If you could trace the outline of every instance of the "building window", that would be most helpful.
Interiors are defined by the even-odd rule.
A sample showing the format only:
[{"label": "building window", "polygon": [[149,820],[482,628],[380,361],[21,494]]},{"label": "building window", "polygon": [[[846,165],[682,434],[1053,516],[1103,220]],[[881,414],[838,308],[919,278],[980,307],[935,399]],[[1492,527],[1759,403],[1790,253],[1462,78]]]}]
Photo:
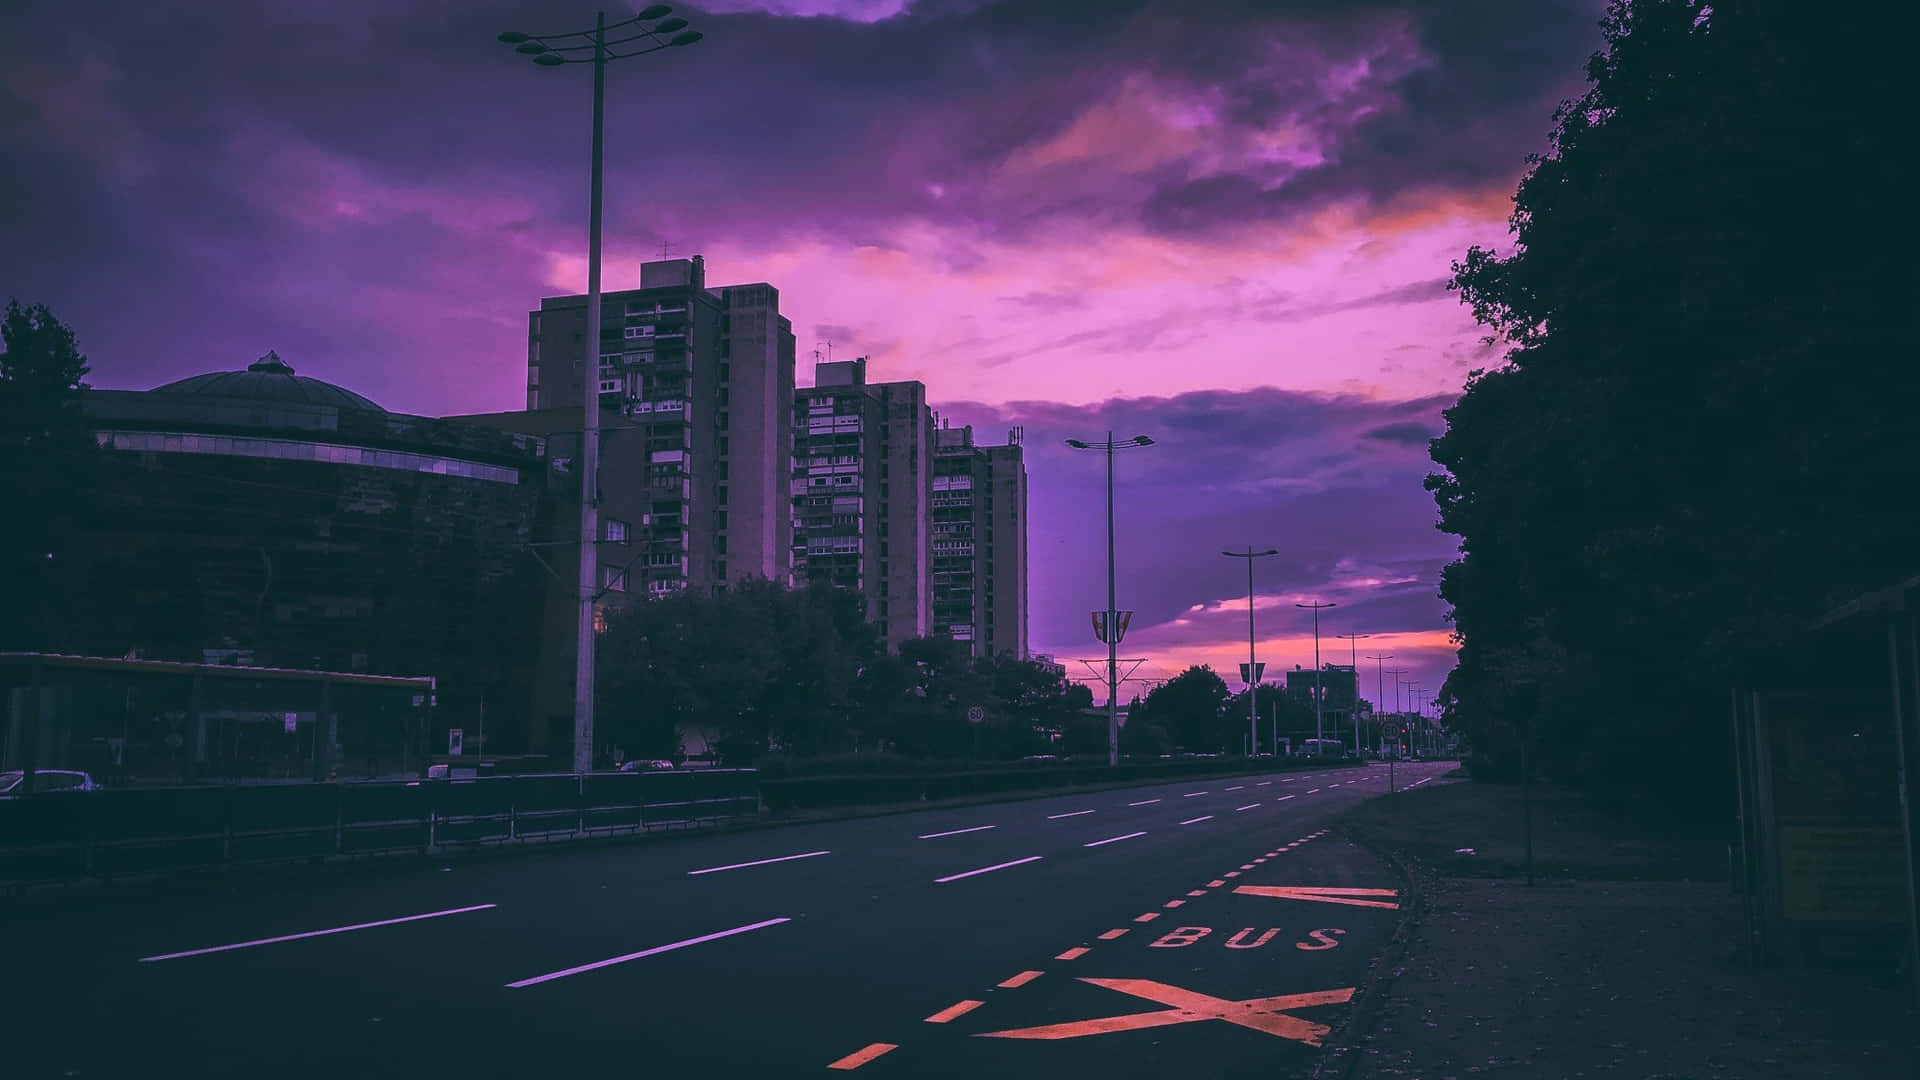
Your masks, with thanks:
[{"label": "building window", "polygon": [[725,456],[729,454],[730,441],[728,437],[723,436],[718,439],[718,455]]},{"label": "building window", "polygon": [[602,589],[614,592],[626,592],[628,588],[628,573],[624,568],[602,567]]},{"label": "building window", "polygon": [[621,543],[627,543],[629,539],[629,526],[627,522],[621,520],[608,518],[604,520],[605,530],[605,539],[610,542]]},{"label": "building window", "polygon": [[717,530],[725,530],[728,526],[728,512],[724,509],[715,511],[715,526]]},{"label": "building window", "polygon": [[727,535],[723,533],[715,536],[715,551],[719,554],[726,554],[727,550]]},{"label": "building window", "polygon": [[719,366],[719,380],[724,383],[730,380],[730,363],[722,362]]},{"label": "building window", "polygon": [[729,391],[727,387],[721,386],[717,392],[717,403],[721,406],[725,406],[729,404]]}]

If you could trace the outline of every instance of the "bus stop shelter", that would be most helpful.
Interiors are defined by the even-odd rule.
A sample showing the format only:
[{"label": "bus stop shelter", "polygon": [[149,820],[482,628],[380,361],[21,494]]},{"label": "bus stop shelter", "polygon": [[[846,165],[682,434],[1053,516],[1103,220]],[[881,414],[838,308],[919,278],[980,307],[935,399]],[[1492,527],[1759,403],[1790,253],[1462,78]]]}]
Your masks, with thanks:
[{"label": "bus stop shelter", "polygon": [[87,771],[103,784],[129,786],[220,782],[320,782],[340,775],[393,776],[418,773],[428,757],[436,685],[433,678],[125,658],[0,651],[0,693],[6,703],[0,769],[25,771],[28,791],[38,770]]}]

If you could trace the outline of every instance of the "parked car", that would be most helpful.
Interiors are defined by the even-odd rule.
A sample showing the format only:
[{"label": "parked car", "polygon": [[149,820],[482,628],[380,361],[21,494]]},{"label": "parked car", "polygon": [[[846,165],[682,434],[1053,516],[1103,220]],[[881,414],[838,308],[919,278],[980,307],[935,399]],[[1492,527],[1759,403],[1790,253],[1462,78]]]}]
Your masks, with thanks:
[{"label": "parked car", "polygon": [[662,759],[652,760],[632,760],[622,763],[618,770],[626,773],[653,771],[670,770],[675,767],[673,761]]},{"label": "parked car", "polygon": [[[87,772],[73,770],[35,770],[34,793],[65,791],[97,791],[100,787]],[[23,770],[0,771],[0,798],[13,798],[21,795],[25,780],[25,774]]]}]

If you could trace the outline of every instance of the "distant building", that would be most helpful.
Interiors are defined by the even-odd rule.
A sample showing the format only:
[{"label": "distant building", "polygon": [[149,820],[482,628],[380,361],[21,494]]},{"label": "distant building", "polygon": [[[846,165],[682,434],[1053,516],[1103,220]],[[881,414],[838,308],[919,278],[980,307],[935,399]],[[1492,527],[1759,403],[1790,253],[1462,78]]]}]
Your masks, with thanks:
[{"label": "distant building", "polygon": [[863,594],[869,619],[882,626],[888,646],[931,634],[929,502],[932,494],[933,432],[925,385],[916,381],[868,383],[866,357],[850,361],[815,363],[813,386],[795,390],[792,409],[792,557],[795,585],[818,581]]},{"label": "distant building", "polygon": [[[470,725],[484,705],[490,752],[530,750],[530,689],[538,660],[544,573],[528,553],[553,496],[545,439],[391,411],[347,389],[307,376],[271,353],[245,369],[196,375],[146,391],[88,390],[81,405],[105,454],[64,578],[73,631],[47,648],[93,655],[436,678],[439,724]],[[298,720],[247,712],[175,750],[186,774],[271,775],[312,732],[317,700],[298,705]],[[394,720],[392,728],[340,734],[384,770],[419,761],[440,735]],[[181,702],[142,703],[127,699],[124,762],[166,757],[167,715],[180,716]]]},{"label": "distant building", "polygon": [[956,429],[944,426],[937,430],[931,509],[933,559],[932,598],[934,633],[970,643],[975,656],[1009,653],[1023,659],[1028,656],[1027,545],[1027,479],[1018,429],[1011,433],[1008,445],[976,446],[970,425]]},{"label": "distant building", "polygon": [[[779,291],[764,283],[707,289],[703,257],[643,263],[639,289],[603,292],[597,378],[605,429],[623,427],[645,443],[645,476],[650,490],[646,509],[630,511],[634,543],[646,545],[649,587],[709,589],[752,576],[785,582],[791,579],[790,451],[795,355],[791,323],[779,313]],[[540,309],[529,313],[527,411],[580,410],[586,397],[586,296],[543,298]],[[611,464],[603,443],[602,482]]]}]

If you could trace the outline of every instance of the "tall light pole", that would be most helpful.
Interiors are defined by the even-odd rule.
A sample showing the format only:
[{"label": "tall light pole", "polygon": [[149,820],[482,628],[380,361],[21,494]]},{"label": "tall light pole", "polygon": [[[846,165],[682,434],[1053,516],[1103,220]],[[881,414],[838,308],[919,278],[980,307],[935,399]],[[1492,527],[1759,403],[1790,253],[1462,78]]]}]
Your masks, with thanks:
[{"label": "tall light pole", "polygon": [[1322,678],[1322,668],[1319,644],[1320,639],[1318,614],[1320,610],[1337,606],[1333,602],[1322,603],[1317,601],[1305,604],[1295,603],[1296,608],[1309,609],[1313,611],[1315,642],[1315,689],[1316,739],[1323,739],[1322,704],[1323,695]]},{"label": "tall light pole", "polygon": [[1370,654],[1369,658],[1376,660],[1377,682],[1376,709],[1376,746],[1381,748],[1384,753],[1380,735],[1382,730],[1381,725],[1385,722],[1382,718],[1386,713],[1384,698],[1384,674],[1383,663],[1385,659],[1393,658],[1394,654]]},{"label": "tall light pole", "polygon": [[1386,674],[1395,674],[1396,682],[1396,698],[1394,714],[1397,724],[1400,719],[1400,676],[1409,673],[1410,669],[1386,669]]},{"label": "tall light pole", "polygon": [[[1414,730],[1409,733],[1409,752],[1417,752],[1420,739],[1419,726],[1414,724]],[[1414,693],[1417,688],[1416,684],[1407,684],[1407,704],[1412,707],[1414,700]],[[1414,717],[1413,712],[1410,707],[1408,714],[1409,723]]]},{"label": "tall light pole", "polygon": [[[594,29],[541,36],[509,31],[498,35],[498,40],[545,67],[591,63],[593,79],[586,355],[583,371],[584,420],[577,464],[581,475],[580,555],[579,559],[573,754],[573,771],[590,772],[594,760],[595,604],[599,590],[597,550],[599,525],[597,516],[599,439],[604,86],[606,65],[611,61],[694,44],[704,35],[687,29],[686,19],[667,18],[672,8],[657,3],[620,22],[608,24],[604,11],[597,14]],[[624,34],[609,41],[608,31]]]},{"label": "tall light pole", "polygon": [[[1250,732],[1249,739],[1249,757],[1257,753],[1257,712],[1255,691],[1259,682],[1259,671],[1255,655],[1254,582],[1253,565],[1257,558],[1278,555],[1277,548],[1256,552],[1249,546],[1246,552],[1222,551],[1226,557],[1246,559],[1249,595],[1248,600],[1249,656],[1247,672]],[[1274,747],[1277,755],[1277,740]]]},{"label": "tall light pole", "polygon": [[1118,670],[1117,648],[1122,632],[1116,606],[1115,539],[1114,516],[1114,454],[1117,449],[1152,446],[1154,440],[1143,435],[1120,441],[1115,440],[1110,430],[1105,440],[1097,443],[1076,439],[1065,440],[1068,446],[1077,450],[1093,450],[1105,453],[1106,463],[1107,589],[1107,604],[1100,630],[1108,646],[1109,730],[1109,767],[1118,765],[1118,731],[1117,706]]},{"label": "tall light pole", "polygon": [[1357,707],[1358,698],[1357,679],[1357,640],[1370,637],[1368,634],[1341,634],[1336,637],[1350,640],[1350,666],[1355,679],[1355,698],[1350,709],[1355,739],[1355,756],[1358,761],[1362,756],[1361,735]]}]

